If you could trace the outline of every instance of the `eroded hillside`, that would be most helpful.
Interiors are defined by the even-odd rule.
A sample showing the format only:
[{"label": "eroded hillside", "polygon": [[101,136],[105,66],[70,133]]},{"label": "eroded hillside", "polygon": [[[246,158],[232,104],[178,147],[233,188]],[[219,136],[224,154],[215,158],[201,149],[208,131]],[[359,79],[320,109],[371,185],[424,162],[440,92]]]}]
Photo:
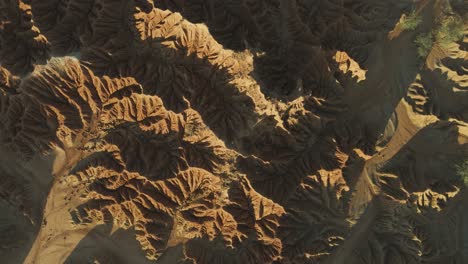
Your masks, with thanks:
[{"label": "eroded hillside", "polygon": [[468,106],[468,6],[463,1],[433,0],[413,1],[305,0],[0,0],[0,257],[4,263],[163,263],[220,264],[385,263],[468,263]]}]

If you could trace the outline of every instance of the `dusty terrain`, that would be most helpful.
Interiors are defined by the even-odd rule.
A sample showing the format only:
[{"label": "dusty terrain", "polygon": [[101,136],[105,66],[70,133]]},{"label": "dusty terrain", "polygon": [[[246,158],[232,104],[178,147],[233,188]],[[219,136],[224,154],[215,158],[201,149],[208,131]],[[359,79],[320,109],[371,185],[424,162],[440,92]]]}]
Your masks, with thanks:
[{"label": "dusty terrain", "polygon": [[374,263],[468,263],[468,6],[465,1],[450,0],[189,0],[0,0],[0,264],[102,263],[231,264]]}]

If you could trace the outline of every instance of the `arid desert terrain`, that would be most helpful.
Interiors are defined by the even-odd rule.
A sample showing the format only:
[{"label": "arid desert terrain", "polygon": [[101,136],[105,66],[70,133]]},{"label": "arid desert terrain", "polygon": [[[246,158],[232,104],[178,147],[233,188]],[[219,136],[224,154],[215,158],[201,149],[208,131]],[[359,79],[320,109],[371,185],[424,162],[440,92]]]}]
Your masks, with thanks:
[{"label": "arid desert terrain", "polygon": [[468,264],[468,2],[461,0],[0,0],[0,264],[316,264]]}]

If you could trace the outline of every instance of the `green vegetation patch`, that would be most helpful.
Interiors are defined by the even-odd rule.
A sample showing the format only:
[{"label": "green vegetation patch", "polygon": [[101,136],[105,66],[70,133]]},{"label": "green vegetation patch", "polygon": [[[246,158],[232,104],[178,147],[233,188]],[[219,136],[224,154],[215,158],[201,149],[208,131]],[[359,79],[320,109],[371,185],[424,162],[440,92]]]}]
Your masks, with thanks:
[{"label": "green vegetation patch", "polygon": [[441,22],[435,33],[436,42],[443,48],[447,48],[451,43],[459,41],[463,39],[464,35],[464,23],[462,19],[454,16],[448,16]]},{"label": "green vegetation patch", "polygon": [[[436,46],[444,50],[449,49],[452,43],[462,40],[464,36],[465,22],[461,17],[451,11],[451,7],[447,9],[437,20],[433,29],[429,32],[418,35],[415,40],[415,43],[418,49],[418,55],[424,58],[428,56],[432,48]],[[421,18],[414,13],[412,13],[404,20],[402,25],[404,29],[415,29],[421,22]]]},{"label": "green vegetation patch", "polygon": [[403,21],[401,22],[401,26],[403,30],[413,30],[415,29],[421,24],[422,20],[421,16],[414,11],[412,11],[409,15],[405,17]]},{"label": "green vegetation patch", "polygon": [[417,49],[419,56],[424,57],[425,57],[428,55],[434,44],[434,38],[432,33],[430,31],[429,33],[423,34],[418,35],[415,40],[415,44],[417,45]]},{"label": "green vegetation patch", "polygon": [[455,166],[457,173],[461,178],[466,186],[468,186],[468,159],[463,162],[460,163]]}]

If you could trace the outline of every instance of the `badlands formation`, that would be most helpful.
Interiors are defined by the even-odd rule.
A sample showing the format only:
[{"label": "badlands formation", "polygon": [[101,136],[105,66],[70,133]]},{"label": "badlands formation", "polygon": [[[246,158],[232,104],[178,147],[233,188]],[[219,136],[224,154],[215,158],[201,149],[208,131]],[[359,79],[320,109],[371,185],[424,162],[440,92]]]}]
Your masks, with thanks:
[{"label": "badlands formation", "polygon": [[0,263],[11,264],[101,263],[230,264],[286,264],[319,263],[331,264],[468,263],[468,3],[457,0],[77,0],[0,0]]}]

